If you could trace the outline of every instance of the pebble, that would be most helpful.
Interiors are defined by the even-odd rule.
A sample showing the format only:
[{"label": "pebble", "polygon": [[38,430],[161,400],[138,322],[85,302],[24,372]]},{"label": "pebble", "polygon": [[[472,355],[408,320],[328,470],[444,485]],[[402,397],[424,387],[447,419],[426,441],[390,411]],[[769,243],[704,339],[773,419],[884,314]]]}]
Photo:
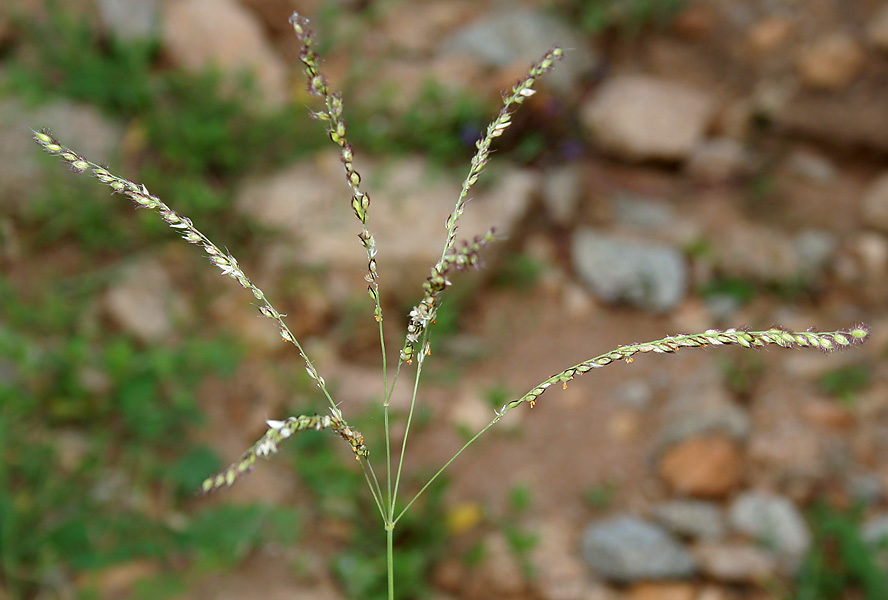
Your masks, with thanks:
[{"label": "pebble", "polygon": [[862,204],[862,217],[865,224],[884,231],[888,231],[888,172],[883,172],[872,181],[867,187],[863,195]]},{"label": "pebble", "polygon": [[689,380],[679,387],[663,410],[664,425],[656,436],[655,445],[660,450],[686,439],[708,433],[721,433],[739,441],[746,439],[750,432],[751,425],[749,416],[745,410],[731,401],[727,392],[717,377],[707,375]]},{"label": "pebble", "polygon": [[888,51],[888,6],[883,6],[869,21],[867,26],[866,33],[868,42],[880,50],[884,51]]},{"label": "pebble", "polygon": [[654,232],[672,228],[675,224],[677,218],[674,208],[665,201],[633,195],[628,193],[616,193],[611,202],[615,221],[617,225],[644,232]]},{"label": "pebble", "polygon": [[158,34],[160,19],[160,8],[157,0],[96,0],[96,5],[100,19],[105,29],[116,37],[130,42],[151,39]]},{"label": "pebble", "polygon": [[582,551],[585,562],[600,576],[611,581],[628,582],[652,579],[682,578],[692,575],[696,570],[695,560],[673,537],[660,527],[632,516],[619,516],[593,523],[584,530],[582,541]]},{"label": "pebble", "polygon": [[[27,107],[15,99],[0,100],[0,204],[18,202],[30,197],[44,180],[43,160],[33,141],[31,128],[36,129],[47,127],[59,140],[62,144],[75,150],[94,162],[107,163],[115,158],[123,137],[123,129],[119,124],[107,118],[92,106],[61,100],[54,101],[35,107]],[[53,165],[54,169],[65,175],[60,165]]]},{"label": "pebble", "polygon": [[579,277],[599,299],[610,303],[625,302],[633,306],[656,312],[666,312],[676,307],[683,299],[686,292],[688,275],[683,255],[677,248],[665,244],[617,236],[588,228],[581,228],[576,231],[572,240],[572,254],[574,266]]},{"label": "pebble", "polygon": [[288,98],[288,67],[268,41],[260,23],[251,12],[234,0],[178,0],[166,4],[163,14],[161,37],[167,54],[176,65],[190,71],[200,72],[210,67],[219,68],[234,84],[244,70],[252,71],[259,91],[259,105],[273,107],[282,105]]},{"label": "pebble", "polygon": [[[324,267],[330,272],[348,276],[350,280],[363,275],[367,266],[366,254],[356,237],[356,219],[350,205],[350,196],[337,154],[329,153],[246,183],[237,194],[236,209],[242,214],[284,233],[284,239],[297,252],[301,263]],[[385,277],[387,293],[413,300],[430,268],[440,257],[445,237],[443,224],[454,208],[454,189],[459,190],[460,180],[435,170],[423,156],[383,162],[358,158],[355,163],[370,193],[369,221],[379,252],[380,277]],[[467,204],[459,225],[457,241],[482,234],[494,225],[498,236],[509,237],[528,210],[540,187],[540,175],[534,171],[508,167],[486,180],[486,189],[476,192]],[[482,259],[488,254],[489,249],[482,252]]]},{"label": "pebble", "polygon": [[150,258],[137,261],[127,266],[121,277],[106,293],[104,299],[104,307],[110,317],[121,329],[145,342],[158,342],[172,335],[176,321],[184,316],[185,304],[182,298],[175,292],[170,278],[165,269],[157,259]]},{"label": "pebble", "polygon": [[647,582],[632,586],[625,596],[625,600],[696,600],[696,589],[692,584],[676,582]]},{"label": "pebble", "polygon": [[771,549],[792,568],[796,567],[811,543],[811,537],[807,524],[795,504],[788,499],[778,495],[755,490],[744,492],[733,501],[729,510],[729,522],[734,529]]},{"label": "pebble", "polygon": [[563,226],[571,226],[583,195],[583,186],[582,167],[577,164],[568,164],[563,166],[552,169],[546,171],[542,184],[541,194],[543,203],[550,218],[557,224]]},{"label": "pebble", "polygon": [[888,542],[888,512],[875,516],[864,522],[861,528],[861,536],[866,543],[873,544],[878,544],[884,542]]},{"label": "pebble", "polygon": [[651,510],[652,518],[675,534],[685,538],[709,540],[719,540],[723,538],[726,530],[723,512],[717,503],[695,500],[671,500],[655,504]]},{"label": "pebble", "polygon": [[596,95],[581,108],[581,120],[595,141],[603,150],[620,158],[633,161],[652,160],[679,161],[686,159],[702,139],[713,115],[714,101],[704,92],[672,81],[641,75],[620,75],[606,81]]},{"label": "pebble", "polygon": [[586,73],[597,70],[599,59],[582,37],[577,35],[573,28],[545,12],[521,8],[509,7],[471,23],[446,39],[441,46],[441,52],[467,54],[476,60],[498,70],[513,65],[520,65],[523,73],[529,65],[536,61],[555,44],[569,50],[556,68],[543,77],[544,85],[562,94],[576,90],[580,78]]},{"label": "pebble", "polygon": [[686,165],[687,174],[694,180],[706,184],[715,184],[729,182],[750,172],[752,166],[750,157],[744,146],[734,139],[723,137],[708,140],[695,147]]},{"label": "pebble", "polygon": [[658,473],[675,493],[696,497],[722,498],[732,492],[742,483],[744,472],[744,462],[742,452],[735,441],[725,435],[711,434],[688,438],[669,448],[661,454],[658,466]]},{"label": "pebble", "polygon": [[733,542],[722,543],[716,542],[705,542],[695,546],[693,552],[704,575],[721,582],[736,584],[749,584],[762,583],[775,575],[777,565],[774,560],[765,550],[749,544]]},{"label": "pebble", "polygon": [[793,152],[787,160],[787,168],[793,173],[804,179],[816,184],[828,184],[835,180],[838,174],[836,166],[825,156],[809,150],[800,149]]},{"label": "pebble", "polygon": [[845,87],[852,83],[859,75],[863,69],[866,58],[864,50],[854,38],[846,34],[840,33],[834,33],[818,40],[801,51],[797,60],[797,67],[803,83],[812,88],[828,90],[837,90]]}]

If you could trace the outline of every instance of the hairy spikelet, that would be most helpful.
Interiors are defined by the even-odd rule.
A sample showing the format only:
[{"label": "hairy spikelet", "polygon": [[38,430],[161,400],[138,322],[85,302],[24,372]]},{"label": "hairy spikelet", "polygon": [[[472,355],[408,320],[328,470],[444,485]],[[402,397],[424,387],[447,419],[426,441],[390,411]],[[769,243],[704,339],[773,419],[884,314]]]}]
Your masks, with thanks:
[{"label": "hairy spikelet", "polygon": [[[476,152],[471,161],[471,165],[453,210],[445,223],[447,234],[441,257],[431,270],[433,275],[424,283],[425,294],[422,300],[411,310],[404,344],[401,349],[400,360],[411,363],[421,336],[430,322],[434,320],[438,297],[448,283],[442,274],[453,267],[452,261],[459,258],[459,253],[465,251],[467,244],[460,249],[455,248],[459,220],[464,211],[470,190],[478,180],[489,159],[493,140],[502,135],[511,124],[511,109],[521,104],[536,93],[533,86],[538,78],[554,67],[555,63],[563,57],[563,50],[557,46],[550,50],[536,63],[531,66],[526,76],[513,86],[509,93],[503,95],[503,106],[495,119],[488,125],[485,135],[476,142]],[[474,239],[471,246],[484,245],[493,239],[491,230],[485,234]],[[433,279],[440,281],[441,288],[430,293],[429,286]]]},{"label": "hairy spikelet", "polygon": [[258,310],[264,316],[276,322],[283,340],[291,343],[297,348],[305,363],[308,374],[324,392],[330,400],[332,409],[338,414],[338,410],[327,393],[324,379],[320,375],[298,341],[283,320],[283,315],[272,305],[263,292],[245,274],[234,257],[229,253],[225,252],[197,229],[189,218],[179,214],[158,198],[150,193],[146,187],[113,174],[106,168],[91,162],[76,152],[62,145],[45,129],[34,133],[34,139],[46,152],[58,156],[70,165],[76,173],[88,173],[107,185],[116,193],[120,193],[128,197],[140,207],[155,211],[173,229],[178,232],[185,241],[201,247],[215,266],[219,268],[223,275],[229,276],[250,292],[259,303]]},{"label": "hairy spikelet", "polygon": [[344,167],[346,180],[352,192],[351,207],[362,228],[358,236],[367,253],[368,269],[365,277],[369,285],[369,295],[374,302],[376,319],[381,321],[382,315],[379,296],[378,275],[376,258],[377,252],[375,239],[367,227],[369,213],[370,197],[361,187],[361,176],[354,167],[354,151],[348,141],[346,124],[343,118],[343,104],[341,92],[330,92],[328,83],[320,70],[320,60],[314,49],[315,41],[307,18],[294,12],[289,20],[300,43],[300,51],[299,58],[303,65],[308,82],[309,92],[324,99],[324,110],[311,113],[313,117],[327,123],[327,133],[330,140],[339,147],[341,161]]},{"label": "hairy spikelet", "polygon": [[421,301],[411,309],[404,344],[401,351],[401,358],[409,363],[416,352],[416,347],[428,325],[434,321],[437,310],[439,296],[451,283],[448,276],[454,271],[477,266],[480,261],[480,255],[482,248],[495,239],[494,229],[492,228],[483,235],[477,236],[470,242],[464,241],[451,250],[444,259],[431,268],[431,273],[423,284],[423,288],[425,293]]},{"label": "hairy spikelet", "polygon": [[217,474],[204,480],[202,490],[207,493],[224,486],[230,486],[241,476],[249,471],[259,457],[267,457],[277,452],[279,444],[297,432],[301,431],[330,429],[342,437],[350,446],[357,459],[369,456],[369,451],[364,444],[363,434],[352,428],[342,419],[335,415],[300,415],[281,421],[267,421],[268,429],[262,437],[241,455],[239,459]]},{"label": "hairy spikelet", "polygon": [[533,406],[540,395],[553,385],[561,383],[564,387],[577,376],[620,360],[631,362],[637,353],[671,353],[683,348],[701,348],[709,346],[738,345],[747,348],[760,348],[771,345],[786,348],[813,348],[826,352],[844,349],[864,341],[869,334],[867,325],[860,324],[849,329],[829,332],[818,332],[814,331],[794,332],[775,327],[766,331],[747,331],[732,329],[723,331],[711,329],[699,334],[685,334],[672,336],[649,342],[621,346],[611,351],[589,359],[552,376],[537,385],[521,397],[506,404],[498,411],[498,415],[526,402]]}]

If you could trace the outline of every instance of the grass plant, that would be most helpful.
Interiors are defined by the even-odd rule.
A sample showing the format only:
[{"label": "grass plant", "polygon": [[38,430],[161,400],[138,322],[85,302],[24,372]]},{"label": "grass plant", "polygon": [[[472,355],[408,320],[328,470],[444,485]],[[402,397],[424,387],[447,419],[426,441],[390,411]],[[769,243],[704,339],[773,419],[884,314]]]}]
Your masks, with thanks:
[{"label": "grass plant", "polygon": [[[575,377],[620,361],[632,362],[639,354],[672,353],[683,349],[733,345],[752,350],[769,346],[816,349],[827,352],[846,348],[865,340],[869,332],[863,324],[831,332],[791,331],[776,328],[754,331],[735,329],[669,336],[649,342],[627,344],[582,361],[546,378],[522,395],[500,399],[488,424],[472,435],[418,490],[404,496],[402,477],[409,438],[419,400],[418,391],[425,361],[431,356],[432,333],[444,296],[456,272],[476,266],[485,247],[497,239],[494,230],[479,233],[465,242],[458,239],[461,214],[467,209],[473,188],[490,158],[492,143],[510,127],[512,111],[535,94],[534,84],[564,56],[560,47],[551,48],[503,98],[503,107],[476,144],[476,151],[454,207],[445,224],[443,249],[423,284],[420,300],[409,312],[403,338],[395,349],[383,334],[383,305],[376,243],[371,230],[372,202],[359,174],[343,114],[342,94],[332,91],[321,70],[314,39],[306,18],[294,13],[290,20],[301,47],[300,57],[311,93],[320,99],[320,107],[312,115],[325,124],[329,140],[337,146],[351,195],[349,205],[361,228],[358,238],[368,261],[364,278],[370,303],[369,316],[378,331],[381,363],[379,384],[382,391],[383,430],[381,448],[371,448],[361,433],[349,424],[319,369],[266,294],[248,277],[232,254],[211,240],[187,217],[172,208],[142,185],[116,175],[64,145],[45,129],[34,133],[34,140],[47,152],[62,159],[74,172],[89,174],[142,208],[152,211],[189,243],[198,246],[218,269],[248,291],[261,314],[273,322],[284,342],[294,346],[309,377],[327,400],[327,410],[320,414],[301,414],[267,422],[267,431],[231,465],[202,482],[204,493],[230,486],[253,468],[258,459],[270,457],[287,439],[307,430],[324,430],[338,435],[359,463],[385,535],[385,575],[388,599],[396,598],[394,536],[397,529],[409,526],[413,505],[428,491],[436,489],[442,474],[457,458],[510,411],[525,406],[532,408],[550,388],[565,388]],[[392,441],[393,413],[390,409],[391,395],[403,376],[410,378],[411,399],[399,446]],[[525,552],[534,544],[532,538],[520,532],[513,539],[516,551]],[[517,493],[516,501],[523,505],[530,501]],[[346,557],[342,569],[354,564],[354,559]],[[370,459],[383,455],[375,465]]]}]

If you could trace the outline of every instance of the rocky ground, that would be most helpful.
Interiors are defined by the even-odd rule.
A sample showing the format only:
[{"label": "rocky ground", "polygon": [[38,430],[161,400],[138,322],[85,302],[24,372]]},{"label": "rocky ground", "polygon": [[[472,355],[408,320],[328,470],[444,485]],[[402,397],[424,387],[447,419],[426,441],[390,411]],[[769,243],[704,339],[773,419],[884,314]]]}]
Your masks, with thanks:
[{"label": "rocky ground", "polygon": [[[571,50],[520,117],[467,208],[460,231],[469,237],[493,225],[505,239],[488,257],[485,271],[467,277],[460,324],[434,344],[432,359],[453,362],[457,376],[442,366],[422,395],[428,421],[415,436],[410,469],[439,465],[460,444],[461,432],[481,428],[489,420],[492,389],[521,393],[556,371],[621,344],[718,327],[841,329],[863,321],[873,329],[867,345],[837,354],[724,348],[639,358],[634,364],[616,364],[544,395],[533,409],[520,408],[453,466],[446,502],[451,547],[429,575],[439,598],[537,598],[545,600],[718,600],[791,597],[818,536],[814,506],[863,507],[858,537],[874,546],[888,534],[888,309],[888,8],[878,2],[687,0],[669,14],[620,12],[619,3],[474,2],[437,0],[421,3],[340,2],[334,18],[318,19],[320,31],[341,44],[325,49],[330,80],[348,83],[347,107],[388,88],[393,111],[408,108],[428,75],[456,92],[492,99],[554,42]],[[346,200],[340,165],[332,150],[240,181],[233,214],[281,232],[250,266],[255,279],[285,284],[294,266],[312,266],[312,285],[298,288],[285,308],[347,408],[357,411],[372,402],[378,356],[368,319],[353,317],[365,261]],[[234,458],[255,436],[238,423],[261,422],[287,401],[288,391],[262,379],[263,363],[280,359],[280,343],[239,294],[205,278],[215,298],[209,306],[195,306],[176,250],[132,261],[97,300],[96,312],[141,342],[162,342],[197,311],[234,328],[251,350],[236,384],[204,402],[212,429],[205,435],[225,458]],[[291,10],[322,15],[325,3],[282,0],[183,0],[165,3],[101,0],[94,6],[106,29],[126,38],[158,35],[164,61],[182,68],[255,69],[263,106],[311,100],[293,89],[295,46],[285,19]],[[402,336],[399,312],[419,295],[419,283],[440,253],[441,226],[452,207],[462,174],[416,152],[395,157],[360,154],[356,162],[373,197],[371,227],[378,241],[389,340]],[[40,173],[13,134],[25,113],[99,161],[127,143],[128,124],[110,121],[86,106],[62,100],[32,111],[10,97],[0,103],[0,164],[17,166],[0,180],[0,196],[12,198],[35,185]],[[290,597],[293,586],[309,587],[313,598],[341,597],[327,575],[302,576],[285,568],[292,555],[251,556],[236,573],[204,583],[190,598]],[[230,492],[236,501],[293,502],[301,493],[261,466],[252,485]],[[512,519],[538,540],[518,553],[501,524]],[[547,149],[520,163],[521,140],[538,128]],[[529,489],[530,509],[513,518],[506,498],[516,487]],[[3,254],[12,265],[24,261],[7,235]],[[591,5],[606,7],[599,30],[589,24]],[[480,542],[486,558],[473,565],[463,555]],[[402,409],[409,396],[401,389],[394,404]],[[864,372],[862,385],[841,376]]]}]

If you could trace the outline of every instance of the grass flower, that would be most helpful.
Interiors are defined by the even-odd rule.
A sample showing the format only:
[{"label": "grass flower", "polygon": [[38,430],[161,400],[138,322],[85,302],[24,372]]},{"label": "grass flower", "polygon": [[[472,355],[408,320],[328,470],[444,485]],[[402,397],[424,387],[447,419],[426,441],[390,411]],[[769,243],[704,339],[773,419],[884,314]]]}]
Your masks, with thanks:
[{"label": "grass flower", "polygon": [[[306,18],[294,13],[290,21],[301,47],[299,58],[304,68],[310,92],[321,99],[324,105],[312,115],[325,124],[329,139],[338,147],[351,197],[350,207],[361,226],[359,240],[366,253],[368,264],[365,277],[379,330],[384,398],[385,472],[382,482],[371,464],[363,435],[348,424],[313,362],[287,326],[281,314],[241,268],[236,259],[205,236],[188,217],[182,216],[142,186],[116,175],[61,144],[46,129],[34,133],[34,140],[47,152],[59,157],[77,173],[88,173],[109,187],[114,192],[128,197],[138,206],[155,212],[186,241],[200,247],[218,269],[250,292],[261,314],[275,323],[283,340],[294,345],[303,360],[307,372],[329,401],[329,414],[302,415],[267,422],[268,430],[229,467],[203,481],[202,489],[206,492],[232,485],[261,458],[275,454],[280,444],[298,432],[328,429],[341,437],[361,464],[365,479],[380,515],[386,538],[388,598],[394,598],[393,532],[401,518],[453,461],[509,411],[522,405],[533,406],[548,389],[559,384],[564,388],[573,378],[621,360],[630,362],[641,353],[672,353],[682,349],[733,345],[754,350],[771,346],[786,348],[809,348],[829,352],[850,347],[867,339],[868,329],[863,325],[831,332],[796,332],[775,328],[759,331],[709,329],[703,333],[675,335],[648,342],[629,344],[588,359],[551,376],[494,412],[490,422],[453,454],[406,503],[399,501],[399,484],[424,361],[430,352],[430,329],[454,272],[479,265],[482,249],[496,238],[492,229],[465,242],[457,243],[460,216],[464,213],[472,189],[489,160],[493,143],[511,124],[511,111],[535,94],[534,85],[564,54],[558,46],[549,50],[503,98],[502,108],[476,144],[476,151],[452,211],[445,223],[445,239],[441,256],[422,285],[423,296],[409,312],[403,344],[399,352],[397,372],[391,382],[388,378],[386,345],[382,327],[382,305],[375,240],[368,227],[371,202],[354,165],[354,152],[348,141],[341,94],[332,91],[319,67],[320,60],[314,49],[315,42]],[[403,364],[415,365],[412,397],[395,469],[391,445],[389,402]]]}]

